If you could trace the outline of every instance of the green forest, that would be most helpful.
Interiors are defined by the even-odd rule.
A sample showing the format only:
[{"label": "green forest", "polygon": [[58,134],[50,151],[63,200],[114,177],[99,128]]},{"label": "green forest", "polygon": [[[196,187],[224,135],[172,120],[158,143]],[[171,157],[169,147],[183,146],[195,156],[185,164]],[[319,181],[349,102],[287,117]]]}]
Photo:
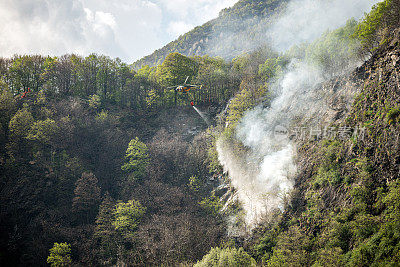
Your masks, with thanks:
[{"label": "green forest", "polygon": [[[243,20],[254,27],[255,37],[259,29],[253,23],[262,17],[267,25],[288,1],[266,1],[241,1],[232,8],[221,11],[221,17],[189,32],[196,38],[183,36],[162,51],[131,65],[104,55],[92,54],[86,57],[72,54],[56,57],[36,55],[18,55],[0,60],[0,266],[398,266],[400,262],[400,82],[400,1],[386,0],[377,4],[359,21],[351,19],[340,28],[327,31],[315,41],[294,46],[281,54],[265,43],[249,51],[223,47],[232,58],[207,53],[185,56],[187,51],[176,49],[181,45],[190,46],[185,39],[203,38],[209,27],[217,28],[225,24],[236,25]],[[297,142],[297,170],[294,188],[283,209],[275,213],[272,220],[264,221],[243,235],[232,235],[228,232],[230,216],[238,217],[236,228],[247,229],[241,204],[238,200],[226,207],[226,195],[235,191],[218,159],[216,140],[222,138],[231,144],[238,156],[248,149],[237,137],[236,128],[247,111],[257,106],[270,107],[273,97],[270,86],[284,74],[293,60],[301,60],[322,70],[326,75],[326,84],[356,84],[358,90],[350,109],[331,122],[331,127],[354,127],[361,124],[366,130],[364,138],[310,140]],[[172,87],[184,83],[187,76],[188,83],[203,85],[186,93],[178,92]],[[209,121],[204,121],[192,107],[191,102],[208,116]],[[360,66],[354,67],[353,62],[361,60]]]},{"label": "green forest", "polygon": [[[148,264],[171,264],[199,259],[213,246],[217,246],[224,236],[223,220],[209,200],[213,186],[207,166],[207,153],[211,137],[208,133],[186,134],[190,127],[199,127],[203,132],[207,126],[191,108],[188,97],[165,88],[179,82],[187,75],[204,84],[204,89],[189,96],[199,106],[216,106],[228,100],[240,87],[240,73],[232,72],[230,65],[219,59],[207,58],[188,58],[179,54],[171,54],[158,69],[144,68],[137,72],[132,71],[125,63],[102,56],[92,55],[85,58],[69,55],[58,58],[35,56],[19,56],[9,59],[2,59],[1,108],[1,226],[1,262],[13,265],[43,265],[46,261],[49,242],[55,244],[52,253],[67,253],[68,259],[49,256],[47,262],[58,266],[60,260],[72,259],[85,265],[101,265],[116,264],[122,261],[129,265]],[[168,125],[181,116],[184,124]]]}]

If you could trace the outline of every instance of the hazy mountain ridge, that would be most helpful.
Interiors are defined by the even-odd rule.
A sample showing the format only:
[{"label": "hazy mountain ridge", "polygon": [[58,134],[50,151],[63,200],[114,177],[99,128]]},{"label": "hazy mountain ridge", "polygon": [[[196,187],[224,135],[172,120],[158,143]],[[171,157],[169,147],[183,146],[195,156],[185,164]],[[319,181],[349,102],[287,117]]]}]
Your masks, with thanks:
[{"label": "hazy mountain ridge", "polygon": [[225,59],[229,60],[240,54],[254,49],[267,42],[265,31],[267,26],[273,19],[274,16],[284,9],[287,0],[270,0],[266,1],[260,0],[241,0],[232,7],[222,10],[217,18],[197,27],[161,48],[155,51],[150,55],[144,57],[132,64],[135,69],[139,69],[146,65],[153,66],[161,64],[162,62],[169,53],[178,52],[187,56],[202,55],[219,56]]}]

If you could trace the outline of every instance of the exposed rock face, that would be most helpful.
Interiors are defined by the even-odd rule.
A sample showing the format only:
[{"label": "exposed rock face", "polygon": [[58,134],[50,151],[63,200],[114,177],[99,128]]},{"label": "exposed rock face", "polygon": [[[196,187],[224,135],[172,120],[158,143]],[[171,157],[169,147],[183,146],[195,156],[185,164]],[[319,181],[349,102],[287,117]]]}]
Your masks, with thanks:
[{"label": "exposed rock face", "polygon": [[[362,127],[365,131],[362,139],[358,140],[342,139],[342,147],[337,160],[341,163],[364,157],[368,159],[369,163],[374,170],[373,177],[376,183],[385,186],[399,176],[400,149],[398,117],[393,118],[391,123],[389,116],[391,110],[396,110],[400,105],[400,53],[399,30],[394,32],[392,41],[376,50],[369,60],[348,75],[335,78],[321,85],[321,91],[328,109],[313,116],[319,116],[323,122],[338,127],[348,127],[353,130],[357,127]],[[298,165],[299,170],[296,180],[295,192],[292,204],[295,208],[290,211],[298,213],[306,202],[305,193],[310,190],[310,182],[316,174],[318,169],[321,165],[321,149],[323,140],[308,142],[302,142],[298,144]],[[348,190],[341,188],[332,187],[324,189],[321,197],[324,201],[323,205],[327,208],[337,205],[345,206],[351,203],[351,199],[348,194]],[[340,171],[342,176],[353,176],[357,171],[357,167],[343,164],[346,166]],[[307,117],[303,122],[307,122]]]}]

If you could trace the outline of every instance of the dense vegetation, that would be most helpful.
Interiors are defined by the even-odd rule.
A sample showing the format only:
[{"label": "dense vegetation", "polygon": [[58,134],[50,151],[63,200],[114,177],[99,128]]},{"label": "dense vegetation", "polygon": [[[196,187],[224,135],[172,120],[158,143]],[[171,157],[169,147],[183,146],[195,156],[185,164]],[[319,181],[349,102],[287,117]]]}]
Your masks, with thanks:
[{"label": "dense vegetation", "polygon": [[[359,23],[351,19],[343,28],[327,32],[320,38],[312,43],[294,47],[282,56],[276,57],[269,55],[269,59],[263,64],[259,64],[259,72],[265,75],[259,78],[267,81],[271,77],[278,77],[286,62],[291,58],[297,58],[319,67],[334,81],[320,86],[344,87],[353,85],[363,87],[354,102],[350,113],[336,116],[336,121],[330,121],[332,127],[353,129],[364,126],[366,130],[362,136],[354,137],[345,141],[338,136],[326,140],[303,141],[299,143],[298,159],[300,168],[296,178],[296,186],[284,213],[276,215],[275,220],[266,222],[253,231],[250,239],[244,242],[243,246],[258,263],[268,266],[397,266],[400,260],[399,208],[398,157],[399,153],[398,122],[400,100],[398,96],[399,80],[398,76],[400,55],[399,8],[399,1],[384,1],[374,6],[371,12]],[[220,130],[222,138],[227,138],[238,153],[245,148],[235,137],[235,123],[241,118],[244,110],[262,102],[268,106],[269,95],[260,94],[253,102],[249,101],[252,97],[244,97],[243,91],[234,97],[225,117],[226,125]],[[215,266],[223,266],[219,259],[229,257],[230,251],[214,249],[198,264],[209,264]],[[353,68],[352,62],[363,58],[368,54],[374,56],[350,75],[344,75],[349,68]],[[245,260],[247,256],[242,255],[237,258]],[[228,245],[231,249],[238,246]]]},{"label": "dense vegetation", "polygon": [[[272,10],[278,11],[285,1],[246,1],[238,2],[233,8],[222,11],[219,18],[194,30],[162,50],[136,64],[137,72],[119,60],[93,54],[87,57],[67,55],[61,57],[21,56],[0,60],[0,265],[46,265],[56,266],[81,265],[142,265],[251,266],[258,264],[270,266],[343,266],[396,265],[400,261],[399,146],[400,100],[398,96],[400,55],[399,26],[399,0],[386,0],[378,4],[360,23],[350,19],[342,28],[327,32],[314,42],[294,47],[283,54],[278,54],[265,45],[239,56],[232,56],[250,48],[239,45],[225,50],[233,59],[228,62],[219,57],[199,56],[189,57],[175,52],[199,55],[203,52],[187,52],[185,47],[196,47],[186,40],[202,39],[219,31],[226,22],[240,33],[240,23],[254,24],[254,39],[262,28],[253,23],[261,20],[268,23]],[[269,92],[269,85],[281,76],[294,57],[315,65],[345,86],[349,83],[361,84],[362,88],[350,111],[331,122],[333,127],[365,126],[367,130],[363,139],[352,138],[346,141],[335,138],[298,143],[298,157],[301,164],[292,196],[283,213],[278,213],[275,219],[260,225],[245,239],[227,235],[226,215],[234,216],[241,213],[240,203],[223,210],[224,201],[230,189],[217,185],[229,183],[222,172],[215,146],[215,138],[225,138],[235,147],[237,154],[246,149],[235,137],[235,129],[245,111],[258,105],[268,106],[272,97]],[[167,87],[183,82],[190,75],[190,83],[203,84],[202,90],[194,90],[189,94],[178,94]],[[189,106],[192,99],[201,108],[209,110],[216,119],[209,128]],[[350,75],[345,75],[356,60],[363,59],[367,55],[373,56]]]},{"label": "dense vegetation", "polygon": [[[230,111],[232,121],[237,120],[246,108],[252,107],[266,91],[265,82],[276,66],[266,62],[264,73],[257,70],[267,57],[276,58],[276,54],[265,48],[251,54],[244,54],[230,62],[206,56],[187,57],[173,52],[157,67],[144,67],[136,72],[119,60],[93,54],[86,57],[67,55],[61,57],[19,56],[0,59],[1,81],[0,108],[1,116],[0,129],[1,209],[0,262],[11,265],[41,265],[47,262],[56,266],[64,262],[68,263],[104,265],[123,263],[131,265],[196,262],[213,246],[217,246],[226,239],[225,223],[219,211],[221,207],[216,179],[221,170],[213,154],[211,131],[203,132],[206,125],[190,106],[190,101],[214,114],[224,106],[233,95],[237,94],[231,105],[240,109],[240,114]],[[182,82],[190,75],[190,82],[204,85],[201,90],[193,90],[188,94],[178,94],[168,87]]]},{"label": "dense vegetation", "polygon": [[[378,48],[372,59],[359,70],[354,79],[364,78],[357,75],[370,72],[363,81],[364,87],[355,100],[351,112],[343,118],[343,122],[333,122],[334,127],[349,127],[353,129],[357,126],[365,127],[366,131],[362,136],[354,137],[345,141],[339,137],[319,141],[301,143],[299,154],[302,168],[297,178],[298,186],[292,195],[292,200],[285,213],[275,224],[261,227],[247,247],[255,258],[269,266],[396,266],[399,262],[400,241],[399,236],[399,204],[398,157],[399,153],[398,124],[398,107],[400,103],[397,78],[398,64],[386,59],[388,54],[394,53],[398,56],[400,51],[399,33],[391,42],[392,48],[385,46]],[[376,70],[382,69],[381,77]]]},{"label": "dense vegetation", "polygon": [[[400,55],[399,8],[399,1],[384,1],[375,6],[369,14],[358,24],[351,21],[343,28],[327,34],[312,44],[292,50],[323,66],[331,67],[336,65],[331,63],[327,64],[337,54],[341,55],[343,50],[336,40],[336,48],[330,45],[329,39],[333,38],[355,42],[361,42],[360,55],[372,54],[372,58],[350,75],[340,77],[340,86],[346,87],[353,83],[361,85],[361,89],[353,104],[349,114],[338,116],[336,121],[331,121],[331,127],[346,128],[366,127],[363,135],[355,136],[345,141],[338,136],[330,139],[302,142],[298,144],[300,169],[296,179],[296,187],[292,194],[292,199],[279,219],[265,224],[254,231],[252,238],[244,246],[257,261],[268,266],[397,266],[400,260],[399,189],[399,173],[398,160],[399,154],[398,121],[400,100],[398,96],[399,84],[398,76]],[[351,58],[358,55],[351,53],[345,53]],[[326,46],[320,51],[321,45]],[[307,56],[310,51],[313,55]]]},{"label": "dense vegetation", "polygon": [[[223,218],[212,209],[213,202],[209,200],[213,186],[207,166],[207,153],[210,137],[199,132],[207,126],[190,107],[190,100],[205,108],[225,103],[238,89],[242,75],[221,59],[206,57],[189,58],[176,53],[171,55],[157,68],[144,68],[135,73],[123,62],[94,54],[84,58],[74,55],[68,55],[57,58],[34,56],[16,56],[10,59],[1,59],[0,130],[1,208],[0,263],[12,265],[43,265],[46,261],[58,267],[60,262],[72,262],[90,265],[125,263],[130,265],[190,262],[200,259],[212,246],[217,246],[225,237]],[[192,81],[202,83],[203,88],[188,95],[178,94],[166,87],[183,81],[189,75]]]}]

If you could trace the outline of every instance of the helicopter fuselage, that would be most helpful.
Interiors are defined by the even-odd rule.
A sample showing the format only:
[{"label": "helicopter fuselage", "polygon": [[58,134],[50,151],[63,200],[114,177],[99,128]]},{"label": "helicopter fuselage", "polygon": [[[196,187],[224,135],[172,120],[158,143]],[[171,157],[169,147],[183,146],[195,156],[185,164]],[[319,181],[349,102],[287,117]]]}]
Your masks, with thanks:
[{"label": "helicopter fuselage", "polygon": [[184,93],[191,91],[189,90],[195,87],[193,86],[183,85],[185,86],[180,86],[176,87],[175,91],[176,90],[178,92],[186,92]]}]

